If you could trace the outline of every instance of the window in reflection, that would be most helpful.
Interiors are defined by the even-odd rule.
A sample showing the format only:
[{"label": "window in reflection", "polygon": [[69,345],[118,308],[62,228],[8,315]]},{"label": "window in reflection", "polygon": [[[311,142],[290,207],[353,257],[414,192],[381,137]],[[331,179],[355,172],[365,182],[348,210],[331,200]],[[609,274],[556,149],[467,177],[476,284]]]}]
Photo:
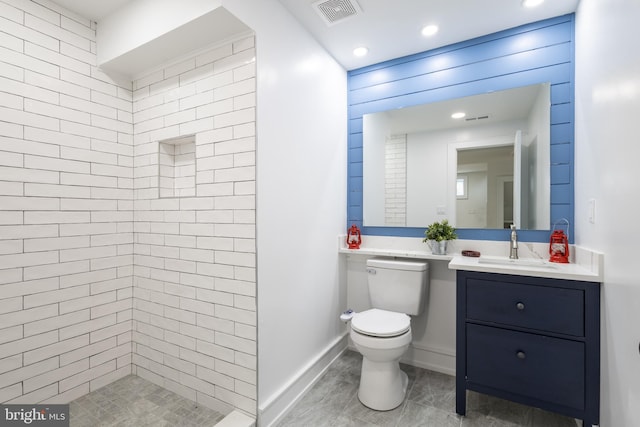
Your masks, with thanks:
[{"label": "window in reflection", "polygon": [[465,175],[458,175],[458,177],[456,181],[456,195],[457,199],[467,199],[468,189],[467,183],[468,177]]}]

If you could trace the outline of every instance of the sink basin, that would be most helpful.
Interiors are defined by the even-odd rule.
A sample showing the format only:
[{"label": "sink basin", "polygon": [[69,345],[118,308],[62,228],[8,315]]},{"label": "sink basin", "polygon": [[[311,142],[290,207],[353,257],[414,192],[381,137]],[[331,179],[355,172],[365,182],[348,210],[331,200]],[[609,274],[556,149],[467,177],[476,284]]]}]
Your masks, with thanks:
[{"label": "sink basin", "polygon": [[525,267],[530,268],[534,268],[553,269],[556,267],[554,265],[544,260],[540,259],[529,258],[517,259],[512,259],[505,257],[483,257],[478,258],[478,263],[481,264],[503,266]]}]

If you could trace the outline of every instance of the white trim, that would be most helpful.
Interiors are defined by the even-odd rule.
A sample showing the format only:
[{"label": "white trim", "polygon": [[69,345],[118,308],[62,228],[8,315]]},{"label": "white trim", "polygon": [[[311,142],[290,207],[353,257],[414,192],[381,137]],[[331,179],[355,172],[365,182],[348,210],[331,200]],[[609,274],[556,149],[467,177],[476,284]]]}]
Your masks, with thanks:
[{"label": "white trim", "polygon": [[292,408],[320,378],[337,358],[346,350],[348,331],[345,331],[331,343],[318,355],[299,371],[285,384],[275,393],[264,401],[258,408],[258,425],[261,427],[268,427],[274,425],[284,417]]},{"label": "white trim", "polygon": [[[503,225],[505,223],[504,212],[504,198],[505,194],[504,189],[504,184],[508,182],[514,183],[514,176],[505,175],[497,176],[497,200],[496,204],[497,214],[497,220],[494,226],[498,228],[504,228]],[[512,215],[511,223],[515,223],[514,222],[515,211]],[[490,224],[487,226],[491,228]]]},{"label": "white trim", "polygon": [[427,345],[416,344],[412,343],[408,351],[401,360],[404,363],[421,368],[453,376],[455,376],[455,350]]},{"label": "white trim", "polygon": [[455,358],[456,354],[455,349],[451,349],[440,347],[429,345],[424,345],[412,343],[411,347],[416,349],[425,351],[438,354],[449,356]]},{"label": "white trim", "polygon": [[[130,79],[130,83],[154,73],[158,71],[178,64],[184,61],[221,47],[244,39],[252,36],[255,37],[255,31],[249,29],[245,31],[231,35],[223,39],[212,41],[211,44],[186,52],[165,62],[160,65],[150,67],[144,70],[125,77],[126,79]],[[105,63],[99,64],[98,67],[104,72],[108,74],[112,72],[108,67],[109,60]],[[107,69],[100,68],[107,63]],[[118,57],[112,59],[117,59]]]},{"label": "white trim", "polygon": [[[401,362],[413,366],[453,376],[455,376],[455,349],[426,345],[412,343],[407,351],[401,359]],[[359,352],[350,341],[348,349]]]}]

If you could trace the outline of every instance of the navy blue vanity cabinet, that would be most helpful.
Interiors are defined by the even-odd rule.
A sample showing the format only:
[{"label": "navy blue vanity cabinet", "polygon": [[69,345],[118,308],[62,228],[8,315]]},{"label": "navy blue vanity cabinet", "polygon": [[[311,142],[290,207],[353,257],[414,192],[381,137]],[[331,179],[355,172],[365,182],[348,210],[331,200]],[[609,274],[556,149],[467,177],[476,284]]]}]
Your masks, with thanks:
[{"label": "navy blue vanity cabinet", "polygon": [[599,425],[600,357],[600,283],[591,282],[478,272],[458,270],[457,277],[456,413],[464,416],[466,409],[466,390],[473,390],[584,420],[584,426]]}]

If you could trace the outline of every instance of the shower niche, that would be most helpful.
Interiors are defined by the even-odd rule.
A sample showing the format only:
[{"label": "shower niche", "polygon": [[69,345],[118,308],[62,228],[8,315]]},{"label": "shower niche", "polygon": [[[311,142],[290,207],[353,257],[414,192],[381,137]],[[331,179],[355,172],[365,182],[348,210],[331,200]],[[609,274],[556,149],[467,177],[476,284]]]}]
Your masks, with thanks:
[{"label": "shower niche", "polygon": [[158,167],[158,176],[159,198],[185,197],[192,197],[196,195],[196,188],[195,184],[196,166],[195,135],[162,141],[159,144]]}]

